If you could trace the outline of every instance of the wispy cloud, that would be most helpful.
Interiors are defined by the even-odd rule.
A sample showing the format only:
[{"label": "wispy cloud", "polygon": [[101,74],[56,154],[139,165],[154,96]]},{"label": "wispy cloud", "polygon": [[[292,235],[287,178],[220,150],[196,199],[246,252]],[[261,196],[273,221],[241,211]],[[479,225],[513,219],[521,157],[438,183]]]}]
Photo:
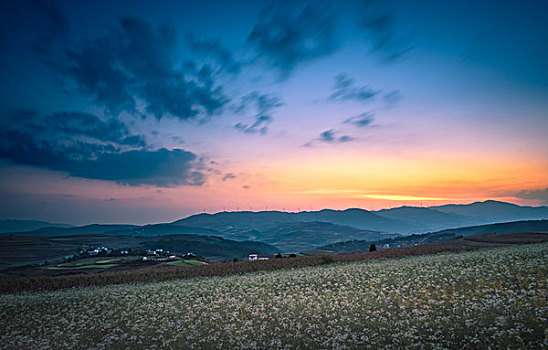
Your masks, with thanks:
[{"label": "wispy cloud", "polygon": [[351,117],[345,120],[343,123],[352,125],[359,128],[364,128],[370,126],[371,124],[374,120],[374,114],[370,112],[365,112],[355,116]]},{"label": "wispy cloud", "polygon": [[270,4],[262,10],[257,21],[247,39],[248,44],[255,49],[258,59],[264,60],[271,66],[279,71],[282,78],[287,78],[295,68],[303,64],[331,54],[338,49],[340,42],[337,33],[338,10],[328,2],[278,1]]},{"label": "wispy cloud", "polygon": [[541,202],[543,204],[548,205],[548,187],[544,189],[524,190],[522,190],[514,194],[515,197],[525,199],[537,200]]},{"label": "wispy cloud", "polygon": [[283,105],[279,97],[267,94],[262,94],[256,91],[253,92],[242,97],[239,105],[235,106],[235,114],[245,114],[249,109],[253,109],[255,112],[253,118],[254,119],[251,123],[239,122],[233,126],[238,130],[250,134],[266,134],[268,131],[268,126],[274,120],[273,115],[275,111]]},{"label": "wispy cloud", "polygon": [[319,137],[306,143],[301,146],[304,147],[313,147],[315,143],[319,142],[329,144],[337,144],[350,142],[356,139],[348,135],[343,135],[339,136],[337,132],[333,129],[329,129],[320,133]]},{"label": "wispy cloud", "polygon": [[345,74],[338,74],[334,79],[335,81],[332,90],[333,91],[329,97],[329,100],[336,101],[356,101],[361,103],[365,103],[369,102],[375,98],[381,91],[372,89],[368,86],[356,86],[355,79],[350,77]]}]

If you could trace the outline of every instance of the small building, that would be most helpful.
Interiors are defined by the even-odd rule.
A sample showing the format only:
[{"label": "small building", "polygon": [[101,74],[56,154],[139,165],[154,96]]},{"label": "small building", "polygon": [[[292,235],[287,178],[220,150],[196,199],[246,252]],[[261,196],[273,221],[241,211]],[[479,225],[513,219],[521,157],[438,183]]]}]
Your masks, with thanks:
[{"label": "small building", "polygon": [[249,261],[268,260],[270,259],[267,257],[259,257],[258,254],[250,254],[249,257]]}]

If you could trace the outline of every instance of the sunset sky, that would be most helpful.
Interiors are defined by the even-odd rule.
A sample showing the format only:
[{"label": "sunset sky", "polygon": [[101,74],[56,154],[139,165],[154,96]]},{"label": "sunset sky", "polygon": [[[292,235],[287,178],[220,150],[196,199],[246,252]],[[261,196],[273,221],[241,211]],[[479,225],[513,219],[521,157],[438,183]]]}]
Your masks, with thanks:
[{"label": "sunset sky", "polygon": [[313,2],[209,1],[127,1],[1,1],[0,11],[0,218],[34,219],[75,224],[118,222],[138,224],[171,221],[195,213],[228,210],[302,210],[358,207],[370,210],[405,205],[426,206],[497,199],[523,205],[548,205],[548,1],[317,1]]}]

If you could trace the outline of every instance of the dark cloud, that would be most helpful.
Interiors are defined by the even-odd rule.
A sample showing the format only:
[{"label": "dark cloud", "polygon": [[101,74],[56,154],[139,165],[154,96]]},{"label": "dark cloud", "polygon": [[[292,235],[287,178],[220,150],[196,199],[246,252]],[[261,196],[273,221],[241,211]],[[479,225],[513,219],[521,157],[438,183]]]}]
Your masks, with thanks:
[{"label": "dark cloud", "polygon": [[133,18],[122,18],[117,26],[104,36],[91,41],[87,41],[76,47],[67,51],[64,61],[52,64],[63,76],[74,82],[80,91],[94,97],[97,103],[104,106],[115,115],[124,110],[132,112],[136,110],[136,99],[143,100],[146,104],[146,111],[159,119],[167,114],[182,119],[208,116],[221,112],[228,99],[224,94],[221,87],[214,84],[214,70],[209,66],[186,65],[184,70],[178,70],[173,57],[173,52],[176,41],[174,29],[169,27],[154,28],[145,21]]},{"label": "dark cloud", "polygon": [[339,13],[335,7],[331,6],[329,2],[318,1],[314,2],[294,1],[279,1],[270,4],[262,10],[257,21],[247,39],[248,44],[254,48],[258,59],[262,59],[275,68],[281,73],[282,78],[287,78],[296,67],[302,64],[330,55],[338,49],[340,42],[337,33],[337,25]]},{"label": "dark cloud", "polygon": [[365,35],[366,40],[371,41],[371,52],[380,55],[381,61],[387,63],[399,60],[407,55],[411,51],[412,47],[409,37],[401,34],[397,27],[395,18],[392,11],[386,7],[383,1],[376,0],[359,2],[354,12],[357,22],[358,27]]},{"label": "dark cloud", "polygon": [[258,60],[264,60],[272,67],[279,71],[282,79],[288,78],[296,68],[310,62],[331,55],[336,52],[343,46],[345,37],[341,32],[348,29],[346,23],[353,23],[352,29],[363,35],[364,39],[364,48],[369,46],[369,52],[379,55],[382,62],[392,62],[404,57],[411,49],[410,40],[400,33],[392,10],[386,7],[384,1],[378,0],[354,1],[344,1],[334,7],[330,1],[285,1],[273,1],[261,11],[257,21],[247,39],[247,43],[254,49]]},{"label": "dark cloud", "polygon": [[212,40],[198,40],[191,34],[187,34],[187,43],[192,50],[202,55],[211,57],[217,61],[220,65],[220,69],[232,73],[238,73],[241,68],[241,63],[235,60],[231,51],[222,45],[220,39]]},{"label": "dark cloud", "polygon": [[333,129],[331,129],[321,133],[320,136],[319,140],[325,142],[334,142],[335,140],[335,134]]},{"label": "dark cloud", "polygon": [[334,84],[332,88],[333,91],[329,98],[330,100],[335,101],[350,101],[348,100],[356,101],[362,103],[366,103],[374,99],[381,91],[371,89],[367,86],[356,86],[355,79],[351,78],[345,74],[339,74],[333,79],[335,80]]},{"label": "dark cloud", "polygon": [[548,188],[544,188],[546,189],[527,190],[523,190],[518,192],[519,193],[514,194],[515,197],[525,199],[537,200],[541,201],[542,204],[548,205]]},{"label": "dark cloud", "polygon": [[234,179],[237,177],[232,173],[226,173],[222,179],[223,182],[229,180]]},{"label": "dark cloud", "polygon": [[51,51],[54,41],[70,32],[71,26],[69,21],[61,8],[55,1],[33,0],[32,5],[33,9],[39,14],[39,18],[43,23],[40,33],[35,44],[33,44],[33,50],[39,54],[45,54]]},{"label": "dark cloud", "polygon": [[370,112],[365,112],[355,116],[351,117],[345,120],[343,123],[348,124],[350,124],[357,127],[362,128],[369,126],[374,120],[374,114]]},{"label": "dark cloud", "polygon": [[115,119],[104,120],[94,115],[83,113],[58,113],[42,116],[35,111],[19,111],[6,123],[0,129],[0,158],[8,159],[15,164],[30,165],[65,172],[72,176],[91,179],[108,180],[130,185],[153,185],[163,187],[169,187],[181,185],[202,185],[207,177],[199,169],[199,160],[195,154],[181,149],[168,150],[162,149],[152,150],[146,146],[145,140],[140,135],[132,135],[124,124]]},{"label": "dark cloud", "polygon": [[268,131],[268,126],[273,120],[273,114],[279,107],[284,106],[278,96],[272,96],[268,94],[262,94],[256,91],[253,92],[242,97],[239,105],[235,107],[235,113],[240,114],[244,114],[250,109],[254,109],[255,113],[253,123],[247,123],[239,122],[233,127],[243,132],[253,134],[257,133],[264,134]]}]

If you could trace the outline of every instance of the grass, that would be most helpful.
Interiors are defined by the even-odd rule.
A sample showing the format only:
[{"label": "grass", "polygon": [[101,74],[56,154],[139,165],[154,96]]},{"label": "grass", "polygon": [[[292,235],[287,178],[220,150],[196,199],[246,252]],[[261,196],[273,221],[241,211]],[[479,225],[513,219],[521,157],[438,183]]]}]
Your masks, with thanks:
[{"label": "grass", "polygon": [[176,261],[168,262],[167,264],[171,266],[186,266],[199,265],[203,265],[203,263],[197,260],[180,260]]},{"label": "grass", "polygon": [[51,270],[67,270],[86,269],[104,269],[114,267],[119,265],[117,264],[97,264],[81,265],[75,264],[77,265],[69,266],[52,266],[44,267],[44,269]]},{"label": "grass", "polygon": [[244,275],[73,289],[60,291],[0,295],[2,347],[6,349],[35,348],[128,348],[137,349],[160,348],[195,349],[235,348],[242,349],[468,349],[507,348],[538,349],[547,348],[548,302],[548,244],[538,244],[370,261],[364,261],[253,273]]},{"label": "grass", "polygon": [[117,259],[109,259],[105,260],[102,260],[96,261],[96,264],[105,264],[113,262],[119,260]]}]

